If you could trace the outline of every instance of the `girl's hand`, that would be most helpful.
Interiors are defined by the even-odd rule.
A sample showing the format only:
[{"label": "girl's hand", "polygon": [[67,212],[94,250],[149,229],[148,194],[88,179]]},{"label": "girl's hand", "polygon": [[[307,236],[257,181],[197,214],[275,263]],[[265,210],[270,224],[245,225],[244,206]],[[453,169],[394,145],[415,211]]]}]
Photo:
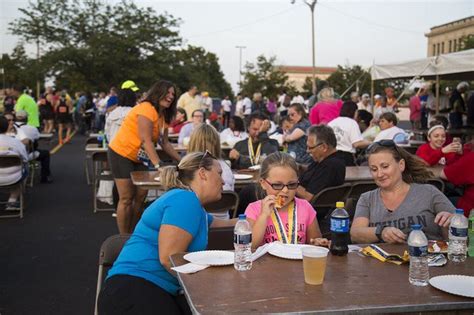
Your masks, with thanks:
[{"label": "girl's hand", "polygon": [[405,243],[406,241],[406,234],[401,231],[400,229],[393,227],[385,227],[383,230],[382,234],[382,238],[385,242],[390,243]]},{"label": "girl's hand", "polygon": [[276,198],[276,196],[272,195],[267,195],[261,202],[261,215],[264,215],[265,217],[269,217],[271,214],[275,206]]},{"label": "girl's hand", "polygon": [[310,240],[310,244],[318,246],[328,247],[329,248],[331,244],[331,241],[325,238],[315,238]]},{"label": "girl's hand", "polygon": [[443,212],[438,213],[435,218],[434,220],[435,224],[436,224],[442,227],[449,227],[450,221],[453,214],[445,211],[441,211]]},{"label": "girl's hand", "polygon": [[453,142],[448,145],[442,148],[442,152],[445,153],[452,153],[459,152],[461,145],[458,143]]}]

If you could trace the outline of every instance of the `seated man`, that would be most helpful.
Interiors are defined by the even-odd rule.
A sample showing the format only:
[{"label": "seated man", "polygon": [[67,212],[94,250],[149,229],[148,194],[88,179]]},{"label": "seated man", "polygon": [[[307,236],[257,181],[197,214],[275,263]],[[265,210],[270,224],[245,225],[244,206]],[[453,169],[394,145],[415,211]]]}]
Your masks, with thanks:
[{"label": "seated man", "polygon": [[[6,134],[9,127],[9,119],[3,116],[0,116],[0,156],[20,156],[24,163],[28,163],[28,156],[24,144],[19,140]],[[16,167],[0,168],[0,185],[5,186],[11,185],[16,183],[26,176],[26,169],[21,166]],[[20,206],[18,199],[20,192],[19,188],[11,192],[7,203],[6,210],[17,210]]]},{"label": "seated man", "polygon": [[23,142],[30,150],[30,160],[35,159],[41,163],[41,183],[51,183],[52,179],[50,169],[50,153],[46,150],[42,150],[37,148],[37,141],[39,140],[40,134],[37,128],[27,125],[28,115],[26,111],[18,111],[16,114],[16,121],[14,124],[16,131],[16,138]]},{"label": "seated man", "polygon": [[333,129],[325,125],[317,125],[308,128],[307,150],[314,161],[310,164],[305,172],[300,176],[299,180],[300,186],[297,188],[296,195],[301,198],[311,201],[314,196],[324,189],[328,187],[338,186],[343,184],[345,180],[346,167],[343,159],[336,156],[336,149],[337,141]]},{"label": "seated man", "polygon": [[182,144],[180,145],[186,144],[186,146],[189,141],[189,139],[193,130],[201,124],[202,124],[204,120],[204,116],[203,111],[198,109],[199,110],[194,110],[192,113],[192,118],[191,123],[189,123],[183,126],[180,131],[178,138],[178,144]]},{"label": "seated man", "polygon": [[374,142],[377,142],[381,140],[394,140],[395,136],[402,134],[406,140],[408,137],[405,131],[397,126],[398,120],[397,116],[391,112],[386,112],[381,115],[379,121],[380,133],[375,137]]},{"label": "seated man", "polygon": [[233,149],[229,152],[229,157],[231,160],[233,169],[243,169],[248,168],[251,166],[260,164],[260,159],[264,156],[268,155],[279,150],[279,146],[278,141],[269,138],[267,133],[271,125],[267,117],[259,112],[255,112],[250,115],[249,122],[250,120],[248,131],[249,138],[236,143]]}]

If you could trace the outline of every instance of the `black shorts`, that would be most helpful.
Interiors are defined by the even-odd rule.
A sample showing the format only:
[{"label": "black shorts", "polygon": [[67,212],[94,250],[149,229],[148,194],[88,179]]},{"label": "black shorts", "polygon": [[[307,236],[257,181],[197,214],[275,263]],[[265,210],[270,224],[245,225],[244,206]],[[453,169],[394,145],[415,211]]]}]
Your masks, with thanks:
[{"label": "black shorts", "polygon": [[115,275],[105,281],[104,287],[100,293],[98,301],[98,308],[99,314],[107,315],[110,314],[132,314],[143,315],[168,314],[172,315],[191,314],[189,307],[183,295],[174,296],[151,282],[139,277],[124,275]]},{"label": "black shorts", "polygon": [[120,155],[114,151],[109,147],[108,152],[108,159],[112,173],[113,177],[117,179],[130,179],[131,177],[130,173],[134,171],[146,171],[149,169],[141,163],[137,163],[126,158]]},{"label": "black shorts", "polygon": [[68,124],[72,123],[72,116],[69,114],[57,114],[57,122],[60,124]]}]

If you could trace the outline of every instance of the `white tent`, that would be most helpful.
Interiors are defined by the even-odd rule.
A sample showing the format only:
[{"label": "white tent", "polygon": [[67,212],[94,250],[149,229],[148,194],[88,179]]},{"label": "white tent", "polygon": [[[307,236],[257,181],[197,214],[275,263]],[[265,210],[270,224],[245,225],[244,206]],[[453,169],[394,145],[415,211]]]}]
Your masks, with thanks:
[{"label": "white tent", "polygon": [[465,80],[474,79],[474,49],[473,49],[421,59],[398,64],[378,65],[373,65],[371,68],[371,72],[372,80],[422,77],[426,79],[436,79],[434,78]]}]

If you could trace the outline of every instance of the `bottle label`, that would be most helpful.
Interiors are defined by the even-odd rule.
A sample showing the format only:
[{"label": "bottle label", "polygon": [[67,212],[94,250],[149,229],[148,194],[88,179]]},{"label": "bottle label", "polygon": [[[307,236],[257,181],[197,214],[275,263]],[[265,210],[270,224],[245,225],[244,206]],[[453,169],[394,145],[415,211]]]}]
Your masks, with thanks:
[{"label": "bottle label", "polygon": [[421,247],[413,246],[409,246],[409,255],[412,257],[421,257],[427,255],[428,251],[428,247],[426,246],[419,246]]},{"label": "bottle label", "polygon": [[450,227],[450,231],[452,236],[457,237],[467,237],[468,233],[468,229],[466,228],[462,228]]},{"label": "bottle label", "polygon": [[251,243],[252,239],[252,234],[234,234],[234,244],[245,245],[247,245]]},{"label": "bottle label", "polygon": [[349,232],[349,218],[337,218],[331,217],[330,222],[331,227],[330,228],[331,232],[341,233],[345,233]]}]

